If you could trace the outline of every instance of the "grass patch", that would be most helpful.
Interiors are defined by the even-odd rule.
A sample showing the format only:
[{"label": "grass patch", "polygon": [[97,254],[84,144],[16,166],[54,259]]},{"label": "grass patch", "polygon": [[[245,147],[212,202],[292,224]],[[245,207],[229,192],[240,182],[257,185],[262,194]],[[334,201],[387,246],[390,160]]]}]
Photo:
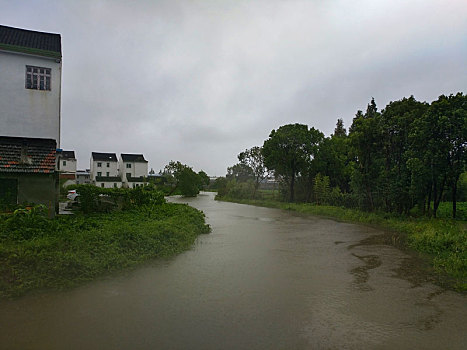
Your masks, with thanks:
[{"label": "grass patch", "polygon": [[415,250],[424,253],[430,257],[434,268],[437,272],[451,276],[454,280],[454,289],[461,291],[467,291],[467,236],[465,226],[462,222],[442,218],[434,219],[405,217],[388,213],[370,213],[357,210],[331,206],[321,206],[305,203],[288,203],[271,200],[238,200],[231,198],[223,197],[219,200],[287,210],[292,210],[297,212],[328,217],[348,222],[369,224],[401,233],[403,237],[402,243]]},{"label": "grass patch", "polygon": [[204,213],[183,204],[166,203],[161,205],[128,211],[85,215],[81,214],[61,216],[53,220],[40,218],[30,219],[24,217],[18,225],[11,222],[11,216],[0,216],[0,297],[10,297],[22,295],[31,290],[44,289],[61,289],[71,287],[109,273],[134,266],[154,258],[169,257],[190,248],[199,234],[209,232],[209,226],[205,224]]}]

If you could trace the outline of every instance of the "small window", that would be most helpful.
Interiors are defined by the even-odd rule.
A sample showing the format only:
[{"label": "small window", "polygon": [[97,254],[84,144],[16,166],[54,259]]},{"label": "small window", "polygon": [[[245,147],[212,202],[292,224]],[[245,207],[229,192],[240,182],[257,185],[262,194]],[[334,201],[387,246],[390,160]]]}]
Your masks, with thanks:
[{"label": "small window", "polygon": [[129,163],[127,163],[126,166],[126,168],[131,168],[131,164]]},{"label": "small window", "polygon": [[66,166],[66,161],[65,160],[62,162],[63,166]]},{"label": "small window", "polygon": [[109,177],[109,172],[106,172],[106,176]]},{"label": "small window", "polygon": [[98,162],[97,165],[97,167],[102,167],[102,163],[100,162]]},{"label": "small window", "polygon": [[97,172],[97,176],[100,177],[102,176],[102,172]]},{"label": "small window", "polygon": [[117,188],[117,183],[114,183],[114,188]]},{"label": "small window", "polygon": [[131,177],[131,173],[126,173],[127,178],[130,178]]},{"label": "small window", "polygon": [[104,183],[101,183],[101,187],[104,188]]},{"label": "small window", "polygon": [[26,78],[25,87],[28,89],[42,90],[51,91],[51,69],[49,68],[30,66],[26,66]]},{"label": "small window", "polygon": [[108,166],[106,167],[110,167],[110,163],[108,161],[106,165]]}]

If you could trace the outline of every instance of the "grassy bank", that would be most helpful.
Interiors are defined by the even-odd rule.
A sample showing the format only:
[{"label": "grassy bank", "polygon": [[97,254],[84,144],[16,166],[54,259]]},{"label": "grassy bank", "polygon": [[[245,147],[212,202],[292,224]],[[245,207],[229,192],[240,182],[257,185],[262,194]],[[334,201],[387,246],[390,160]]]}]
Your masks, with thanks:
[{"label": "grassy bank", "polygon": [[301,203],[288,203],[272,200],[239,200],[224,197],[219,200],[296,211],[297,212],[328,217],[348,222],[369,224],[400,233],[400,242],[417,251],[422,252],[431,258],[433,266],[437,272],[449,274],[454,280],[454,288],[461,291],[467,291],[467,235],[464,223],[447,219],[435,219],[403,217],[386,213],[370,213],[357,210],[330,206],[323,206]]},{"label": "grassy bank", "polygon": [[32,290],[43,289],[61,289],[77,285],[108,273],[137,265],[154,258],[169,257],[188,249],[199,234],[208,232],[209,228],[205,223],[203,213],[186,205],[167,203],[155,207],[128,211],[87,215],[81,214],[62,216],[52,220],[23,216],[20,222],[15,222],[6,216],[0,217],[0,297],[18,296]]}]

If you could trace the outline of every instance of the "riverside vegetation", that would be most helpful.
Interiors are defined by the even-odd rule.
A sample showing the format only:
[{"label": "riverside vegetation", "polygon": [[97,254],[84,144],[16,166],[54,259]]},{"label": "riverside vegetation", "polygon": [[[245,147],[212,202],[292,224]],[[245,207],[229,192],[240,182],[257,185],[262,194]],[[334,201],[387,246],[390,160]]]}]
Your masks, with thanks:
[{"label": "riverside vegetation", "polygon": [[[430,257],[435,270],[442,274],[454,277],[455,289],[467,291],[467,174],[467,97],[462,93],[448,96],[441,96],[430,104],[417,101],[413,96],[389,103],[380,113],[373,98],[364,112],[358,110],[348,132],[344,127],[343,120],[339,118],[333,134],[327,138],[317,129],[301,124],[289,124],[272,131],[261,147],[257,146],[240,153],[238,157],[239,163],[228,168],[226,177],[217,179],[218,199],[292,210],[311,214],[328,216],[348,221],[374,224],[400,233],[397,239],[405,245]],[[273,197],[270,192],[260,190],[260,185],[271,187],[271,179],[278,190]]]},{"label": "riverside vegetation", "polygon": [[134,266],[155,258],[167,258],[188,249],[200,233],[209,233],[209,226],[205,224],[204,213],[183,204],[166,203],[163,194],[151,187],[139,187],[135,189],[103,189],[88,185],[77,186],[77,191],[80,195],[80,209],[73,215],[60,216],[54,219],[47,219],[44,211],[41,206],[24,209],[18,209],[13,213],[0,215],[0,297],[18,296],[32,290],[43,289],[60,289],[70,287],[109,273]]}]

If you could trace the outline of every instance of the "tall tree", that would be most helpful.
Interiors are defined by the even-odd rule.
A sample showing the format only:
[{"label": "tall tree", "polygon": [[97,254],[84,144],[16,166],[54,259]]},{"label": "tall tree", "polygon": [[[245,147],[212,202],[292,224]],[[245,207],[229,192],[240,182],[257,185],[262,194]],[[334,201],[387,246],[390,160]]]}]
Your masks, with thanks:
[{"label": "tall tree", "polygon": [[289,199],[292,203],[294,200],[295,184],[297,176],[302,172],[306,171],[313,154],[317,149],[315,138],[319,131],[313,128],[311,132],[306,124],[285,124],[276,130],[272,130],[268,138],[263,145],[263,149],[264,163],[268,169],[273,170],[275,174],[281,176],[289,186]]},{"label": "tall tree", "polygon": [[[408,161],[411,155],[411,146],[409,138],[410,133],[414,126],[414,122],[422,117],[428,106],[427,104],[418,101],[412,96],[395,102],[390,102],[381,113],[382,143],[382,151],[384,159],[384,168],[382,174],[382,181],[386,184],[385,189],[384,198],[386,210],[402,212],[407,213],[414,205],[414,198],[411,192],[411,187],[413,178],[411,170],[408,166]],[[418,177],[419,185],[425,188],[422,174],[419,172]]]},{"label": "tall tree", "polygon": [[361,111],[357,112],[349,132],[349,136],[356,166],[353,175],[352,181],[354,185],[354,189],[359,193],[363,193],[365,198],[365,207],[373,212],[379,198],[378,194],[380,190],[381,152],[381,135],[380,114],[377,109],[374,99],[372,99],[364,115]]},{"label": "tall tree", "polygon": [[268,173],[266,167],[264,163],[264,158],[261,147],[255,146],[242,152],[238,155],[238,159],[240,163],[245,165],[249,167],[252,171],[255,179],[255,194],[259,187],[260,181],[266,178]]},{"label": "tall tree", "polygon": [[433,201],[433,216],[436,216],[437,210],[442,198],[443,192],[447,185],[451,187],[453,210],[453,217],[456,217],[457,201],[457,185],[459,178],[465,167],[467,147],[467,102],[466,97],[461,93],[454,95],[446,96],[442,95],[437,100],[432,103],[415,128],[413,136],[419,146],[419,152],[422,157],[426,168],[430,169],[431,181],[431,190]]}]

